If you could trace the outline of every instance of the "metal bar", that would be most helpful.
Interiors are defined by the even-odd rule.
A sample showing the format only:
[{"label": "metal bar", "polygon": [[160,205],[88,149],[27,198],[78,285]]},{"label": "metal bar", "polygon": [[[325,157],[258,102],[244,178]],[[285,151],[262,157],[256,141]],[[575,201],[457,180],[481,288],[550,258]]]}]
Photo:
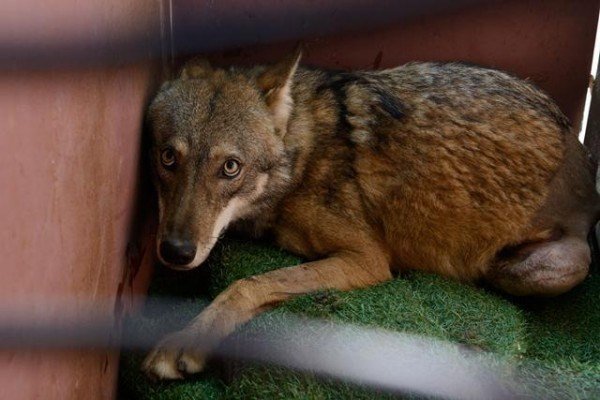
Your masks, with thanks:
[{"label": "metal bar", "polygon": [[[268,328],[248,328],[238,331],[233,340],[228,340],[215,351],[217,356],[240,359],[280,366],[349,382],[391,393],[418,393],[423,395],[457,399],[483,398],[487,399],[526,398],[532,394],[531,385],[523,377],[542,377],[543,372],[522,362],[517,365],[488,353],[475,352],[464,346],[429,338],[329,321],[300,318],[289,314],[279,319],[271,321]],[[60,349],[113,349],[150,350],[158,338],[157,333],[138,329],[149,316],[165,313],[177,306],[176,299],[152,298],[147,304],[143,315],[131,315],[127,325],[131,328],[122,330],[113,315],[97,310],[109,310],[108,304],[96,303],[75,307],[71,301],[54,301],[51,308],[61,312],[54,315],[32,319],[28,310],[34,309],[34,303],[0,311],[0,351],[10,351]],[[201,338],[194,344],[202,348],[202,341],[211,338]]]},{"label": "metal bar", "polygon": [[[98,24],[97,20],[116,13],[103,8],[111,5],[100,2],[61,2],[54,7],[39,7],[37,2],[29,1],[8,0],[4,12],[0,13],[0,69],[29,69],[79,67],[92,67],[102,65],[117,65],[153,58],[160,58],[164,45],[164,27],[168,29],[175,55],[206,52],[243,46],[306,38],[348,31],[369,29],[397,23],[420,15],[443,12],[478,4],[490,3],[495,0],[375,0],[349,0],[342,3],[336,0],[324,0],[318,3],[310,0],[275,2],[266,0],[240,1],[164,1],[159,8],[163,11],[160,16],[150,12],[141,13],[137,20],[119,19],[110,22],[111,31],[106,31],[105,24]],[[179,24],[173,26],[173,17]]]}]

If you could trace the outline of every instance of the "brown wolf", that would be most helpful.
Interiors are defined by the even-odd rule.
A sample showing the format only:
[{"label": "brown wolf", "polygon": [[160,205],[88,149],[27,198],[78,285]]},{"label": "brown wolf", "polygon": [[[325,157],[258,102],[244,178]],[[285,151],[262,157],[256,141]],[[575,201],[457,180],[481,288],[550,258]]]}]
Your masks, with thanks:
[{"label": "brown wolf", "polygon": [[[599,216],[600,202],[594,186],[595,167],[572,131],[568,121],[550,98],[530,84],[499,71],[458,63],[413,63],[383,71],[339,72],[299,67],[300,52],[271,67],[213,69],[205,61],[186,64],[179,78],[164,84],[148,110],[153,132],[153,154],[160,213],[157,241],[160,260],[181,271],[201,265],[224,230],[231,226],[255,234],[271,231],[280,246],[313,261],[235,282],[183,330],[166,337],[143,362],[147,374],[162,379],[175,379],[202,370],[207,353],[238,326],[264,310],[295,295],[325,289],[348,290],[372,285],[391,279],[393,270],[419,269],[470,282],[484,280],[513,295],[559,295],[581,282],[586,277],[591,254],[585,238]],[[198,340],[204,344],[201,350],[193,346]]]}]

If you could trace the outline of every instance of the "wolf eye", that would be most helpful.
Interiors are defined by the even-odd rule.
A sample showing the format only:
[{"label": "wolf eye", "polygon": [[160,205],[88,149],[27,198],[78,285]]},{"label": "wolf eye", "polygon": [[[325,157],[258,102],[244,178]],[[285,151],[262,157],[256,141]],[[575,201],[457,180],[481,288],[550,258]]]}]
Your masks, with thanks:
[{"label": "wolf eye", "polygon": [[175,163],[176,159],[174,150],[170,148],[166,148],[168,149],[164,149],[161,153],[161,162],[163,166],[168,167],[172,167]]},{"label": "wolf eye", "polygon": [[226,177],[231,178],[232,178],[236,177],[239,173],[241,169],[241,165],[240,164],[237,160],[233,159],[228,159],[223,165],[223,173]]}]

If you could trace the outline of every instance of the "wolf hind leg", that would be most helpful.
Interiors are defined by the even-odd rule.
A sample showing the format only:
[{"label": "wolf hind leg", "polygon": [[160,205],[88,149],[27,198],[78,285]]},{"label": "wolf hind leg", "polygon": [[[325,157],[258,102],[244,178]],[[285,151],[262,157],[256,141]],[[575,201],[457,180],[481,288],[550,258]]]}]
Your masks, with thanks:
[{"label": "wolf hind leg", "polygon": [[524,245],[522,248],[512,254],[500,254],[490,268],[486,280],[496,287],[510,294],[518,296],[553,296],[565,293],[583,281],[588,273],[591,257],[591,251],[585,238],[566,236],[557,240]]}]

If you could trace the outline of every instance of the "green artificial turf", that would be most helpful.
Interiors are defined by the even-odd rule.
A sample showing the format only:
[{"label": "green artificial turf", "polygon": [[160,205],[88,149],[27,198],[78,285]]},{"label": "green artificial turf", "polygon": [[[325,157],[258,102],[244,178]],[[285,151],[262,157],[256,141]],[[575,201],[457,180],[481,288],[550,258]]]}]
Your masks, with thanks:
[{"label": "green artificial turf", "polygon": [[[349,292],[323,292],[300,297],[253,320],[249,328],[265,328],[291,313],[428,336],[466,345],[485,354],[491,353],[503,360],[513,361],[523,367],[512,373],[535,381],[535,398],[548,398],[552,395],[568,398],[594,399],[600,396],[600,278],[594,270],[583,284],[566,295],[551,299],[520,299],[510,298],[483,288],[469,286],[424,273],[411,273],[375,287]],[[205,372],[185,382],[151,383],[138,371],[143,354],[124,353],[121,360],[119,394],[121,399],[294,399],[387,398],[381,394],[353,386],[273,367],[244,365],[224,382],[222,369],[211,365]],[[167,332],[177,328],[198,313],[208,301],[235,280],[280,267],[298,264],[300,260],[267,244],[227,239],[214,250],[207,267],[191,272],[174,272],[159,268],[149,294],[157,296],[180,296],[180,300],[166,308],[160,315],[150,315],[134,328],[143,331]]]}]

